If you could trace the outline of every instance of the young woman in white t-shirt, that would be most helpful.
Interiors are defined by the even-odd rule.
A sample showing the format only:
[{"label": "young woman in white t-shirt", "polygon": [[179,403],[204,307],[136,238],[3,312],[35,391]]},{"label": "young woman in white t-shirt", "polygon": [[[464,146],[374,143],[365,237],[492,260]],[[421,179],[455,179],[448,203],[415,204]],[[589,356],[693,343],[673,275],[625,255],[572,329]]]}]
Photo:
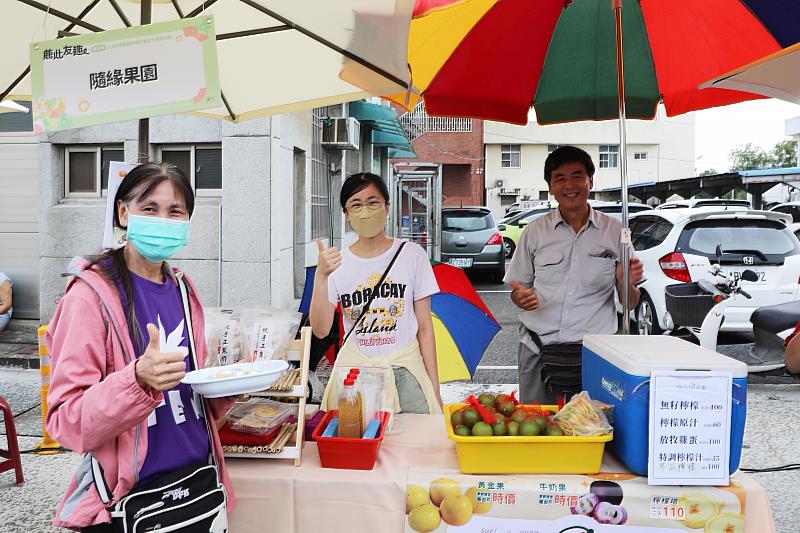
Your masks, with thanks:
[{"label": "young woman in white t-shirt", "polygon": [[[338,354],[335,366],[382,366],[391,368],[390,396],[397,412],[441,413],[435,340],[431,312],[430,297],[439,291],[427,254],[418,244],[406,242],[364,317],[357,325]],[[326,248],[318,239],[319,255],[310,310],[310,321],[314,335],[323,339],[331,329],[337,304],[341,304],[345,333],[353,328],[377,283],[400,247],[402,241],[385,235],[385,225],[389,211],[389,192],[380,175],[361,173],[349,177],[342,186],[340,201],[344,214],[359,237],[353,245],[341,251],[334,247]],[[328,398],[331,388],[327,387],[322,408],[334,408],[335,398]]]}]

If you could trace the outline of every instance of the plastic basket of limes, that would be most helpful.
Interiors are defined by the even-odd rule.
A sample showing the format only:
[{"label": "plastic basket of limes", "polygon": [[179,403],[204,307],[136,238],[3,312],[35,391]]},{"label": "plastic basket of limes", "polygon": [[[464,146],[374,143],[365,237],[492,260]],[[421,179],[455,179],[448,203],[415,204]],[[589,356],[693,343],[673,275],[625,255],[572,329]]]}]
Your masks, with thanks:
[{"label": "plastic basket of limes", "polygon": [[469,474],[516,474],[539,473],[562,474],[592,474],[600,472],[605,444],[613,439],[613,435],[588,436],[566,435],[550,417],[558,411],[558,406],[550,405],[533,406],[517,405],[503,407],[507,400],[504,395],[497,395],[496,423],[492,425],[483,421],[478,409],[468,404],[449,404],[445,406],[444,417],[448,436],[455,444],[460,471]]}]

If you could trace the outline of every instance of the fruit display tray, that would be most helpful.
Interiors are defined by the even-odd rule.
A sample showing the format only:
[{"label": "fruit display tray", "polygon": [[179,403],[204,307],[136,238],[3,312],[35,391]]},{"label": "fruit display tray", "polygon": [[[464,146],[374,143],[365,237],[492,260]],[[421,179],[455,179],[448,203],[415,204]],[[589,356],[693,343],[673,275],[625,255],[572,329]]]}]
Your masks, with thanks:
[{"label": "fruit display tray", "polygon": [[[448,436],[455,444],[460,471],[469,474],[594,474],[600,472],[605,444],[613,439],[613,435],[606,435],[593,437],[571,436],[459,436],[454,433],[450,420],[453,413],[466,405],[464,404],[447,404],[444,410],[444,420]],[[542,409],[558,412],[558,406],[542,405]]]}]

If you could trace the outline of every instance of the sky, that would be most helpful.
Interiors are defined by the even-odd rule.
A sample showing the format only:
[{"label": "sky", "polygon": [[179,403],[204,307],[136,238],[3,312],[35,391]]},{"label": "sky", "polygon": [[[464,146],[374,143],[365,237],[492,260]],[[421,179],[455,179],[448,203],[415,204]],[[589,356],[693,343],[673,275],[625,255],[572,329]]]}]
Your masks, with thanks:
[{"label": "sky", "polygon": [[695,112],[695,147],[696,169],[698,173],[710,168],[724,173],[729,167],[729,152],[740,145],[751,143],[769,150],[778,142],[788,138],[785,134],[785,119],[800,116],[800,105],[772,99],[745,102],[738,104]]}]

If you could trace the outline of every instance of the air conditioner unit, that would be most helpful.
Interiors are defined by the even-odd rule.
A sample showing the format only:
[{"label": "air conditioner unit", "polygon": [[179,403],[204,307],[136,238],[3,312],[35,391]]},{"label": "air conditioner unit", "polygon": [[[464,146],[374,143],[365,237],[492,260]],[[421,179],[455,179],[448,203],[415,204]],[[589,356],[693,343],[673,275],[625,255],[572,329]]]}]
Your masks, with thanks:
[{"label": "air conditioner unit", "polygon": [[497,179],[495,183],[495,188],[498,188],[502,189],[506,187],[506,180],[502,179]]},{"label": "air conditioner unit", "polygon": [[344,150],[358,150],[360,138],[360,124],[355,118],[349,117],[331,117],[323,119],[322,139],[321,144],[325,146],[333,147]]}]

